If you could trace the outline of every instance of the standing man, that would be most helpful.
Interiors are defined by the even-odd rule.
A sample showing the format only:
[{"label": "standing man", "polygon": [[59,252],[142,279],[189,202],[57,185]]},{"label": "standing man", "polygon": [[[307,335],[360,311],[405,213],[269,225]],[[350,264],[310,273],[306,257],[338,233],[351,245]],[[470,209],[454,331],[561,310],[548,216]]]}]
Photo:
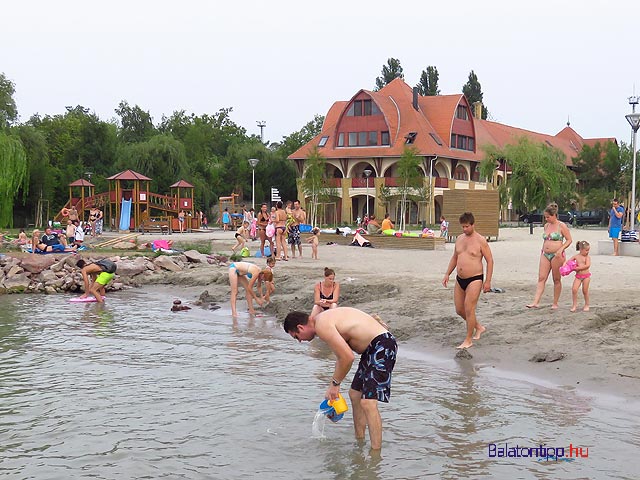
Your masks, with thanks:
[{"label": "standing man", "polygon": [[299,342],[312,340],[316,335],[327,343],[337,358],[331,380],[324,397],[335,401],[340,391],[340,385],[350,370],[354,359],[354,351],[361,354],[360,362],[349,391],[352,406],[354,426],[356,439],[363,439],[368,425],[371,449],[380,451],[382,439],[382,423],[377,402],[389,402],[391,378],[397,355],[397,344],[395,338],[380,321],[362,311],[349,307],[338,307],[323,312],[312,318],[304,312],[296,311],[289,313],[284,320],[284,330]]},{"label": "standing man", "polygon": [[302,245],[300,235],[300,225],[306,221],[306,213],[301,209],[299,200],[295,200],[293,203],[293,209],[291,213],[293,220],[289,227],[289,233],[288,242],[291,247],[291,254],[292,258],[295,258],[295,251],[296,245],[298,246],[299,256],[302,259]]},{"label": "standing man", "polygon": [[[475,231],[474,224],[475,220],[472,212],[465,212],[460,216],[459,221],[463,231],[463,235],[457,237],[453,254],[442,282],[443,286],[447,287],[450,275],[455,268],[457,272],[454,294],[455,312],[467,322],[467,334],[464,341],[457,348],[467,348],[473,345],[472,338],[478,340],[486,328],[476,320],[476,307],[481,291],[488,292],[491,288],[491,282],[494,263],[491,250],[485,238]],[[485,279],[483,273],[483,257],[487,265]]]},{"label": "standing man", "polygon": [[620,205],[617,198],[612,200],[612,207],[609,214],[610,218],[608,227],[609,237],[613,240],[614,250],[613,256],[619,256],[619,240],[622,228],[622,224],[624,217],[625,210],[623,206]]}]

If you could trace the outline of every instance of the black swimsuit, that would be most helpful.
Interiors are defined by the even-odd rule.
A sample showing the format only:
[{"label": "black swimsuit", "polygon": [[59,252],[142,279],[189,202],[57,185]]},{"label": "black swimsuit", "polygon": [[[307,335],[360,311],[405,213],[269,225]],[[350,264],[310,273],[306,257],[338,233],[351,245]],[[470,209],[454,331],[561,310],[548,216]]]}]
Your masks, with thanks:
[{"label": "black swimsuit", "polygon": [[467,291],[466,290],[469,284],[475,281],[480,280],[478,281],[483,281],[483,274],[479,274],[468,278],[461,278],[460,276],[456,276],[456,280],[458,284],[459,284],[463,291]]},{"label": "black swimsuit", "polygon": [[[335,287],[335,282],[332,288],[331,294],[329,296],[325,296],[322,291],[322,282],[320,282],[319,284],[320,290],[319,288],[320,294],[320,299],[329,300],[333,300],[333,294]],[[321,308],[323,308],[325,310],[329,309],[330,307],[321,306]]]}]

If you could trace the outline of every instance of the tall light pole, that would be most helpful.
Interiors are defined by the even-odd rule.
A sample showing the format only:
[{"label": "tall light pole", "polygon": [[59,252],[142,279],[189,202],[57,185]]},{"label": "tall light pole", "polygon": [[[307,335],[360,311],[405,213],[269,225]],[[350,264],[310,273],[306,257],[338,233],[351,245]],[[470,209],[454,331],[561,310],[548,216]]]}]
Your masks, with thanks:
[{"label": "tall light pole", "polygon": [[261,136],[261,142],[264,143],[263,129],[266,127],[266,121],[262,120],[256,122],[258,127],[260,128]]},{"label": "tall light pole", "polygon": [[640,127],[640,113],[632,113],[625,116],[631,126],[633,131],[632,143],[633,155],[632,185],[632,194],[630,210],[631,210],[631,218],[630,229],[635,231],[635,207],[636,199],[635,201],[636,179],[636,159],[637,151],[636,142],[637,132]]},{"label": "tall light pole", "polygon": [[252,168],[252,207],[255,212],[255,168],[259,162],[259,160],[254,158],[252,158],[248,160],[248,161]]},{"label": "tall light pole", "polygon": [[366,180],[366,213],[368,219],[369,217],[369,185],[368,181],[371,174],[372,174],[372,170],[368,169],[365,169],[363,173],[365,174]]}]

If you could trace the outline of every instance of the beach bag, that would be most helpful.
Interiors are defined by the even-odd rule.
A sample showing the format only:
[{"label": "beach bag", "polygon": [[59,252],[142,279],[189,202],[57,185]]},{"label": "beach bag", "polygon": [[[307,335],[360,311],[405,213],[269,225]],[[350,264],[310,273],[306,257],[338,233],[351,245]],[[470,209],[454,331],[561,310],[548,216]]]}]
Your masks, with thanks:
[{"label": "beach bag", "polygon": [[269,224],[266,228],[266,233],[267,237],[271,238],[274,236],[275,232],[275,228],[273,224]]},{"label": "beach bag", "polygon": [[116,264],[112,261],[107,259],[103,259],[96,262],[95,263],[95,264],[100,266],[103,270],[103,271],[107,273],[113,274],[115,273],[117,268]]},{"label": "beach bag", "polygon": [[622,230],[621,235],[621,241],[624,242],[638,242],[639,240],[639,232],[635,230]]},{"label": "beach bag", "polygon": [[241,256],[244,257],[248,257],[250,256],[250,252],[248,248],[247,247],[243,247],[240,253]]}]

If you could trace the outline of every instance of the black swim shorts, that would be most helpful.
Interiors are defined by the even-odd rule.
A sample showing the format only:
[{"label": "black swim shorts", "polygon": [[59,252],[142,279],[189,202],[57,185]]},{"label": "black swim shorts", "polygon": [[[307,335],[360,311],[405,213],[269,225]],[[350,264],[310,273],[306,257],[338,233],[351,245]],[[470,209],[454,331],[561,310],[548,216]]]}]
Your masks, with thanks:
[{"label": "black swim shorts", "polygon": [[358,368],[351,385],[351,388],[362,393],[361,399],[376,399],[381,402],[389,402],[392,371],[395,365],[397,350],[397,341],[391,333],[387,332],[374,338],[366,350],[362,353]]}]

